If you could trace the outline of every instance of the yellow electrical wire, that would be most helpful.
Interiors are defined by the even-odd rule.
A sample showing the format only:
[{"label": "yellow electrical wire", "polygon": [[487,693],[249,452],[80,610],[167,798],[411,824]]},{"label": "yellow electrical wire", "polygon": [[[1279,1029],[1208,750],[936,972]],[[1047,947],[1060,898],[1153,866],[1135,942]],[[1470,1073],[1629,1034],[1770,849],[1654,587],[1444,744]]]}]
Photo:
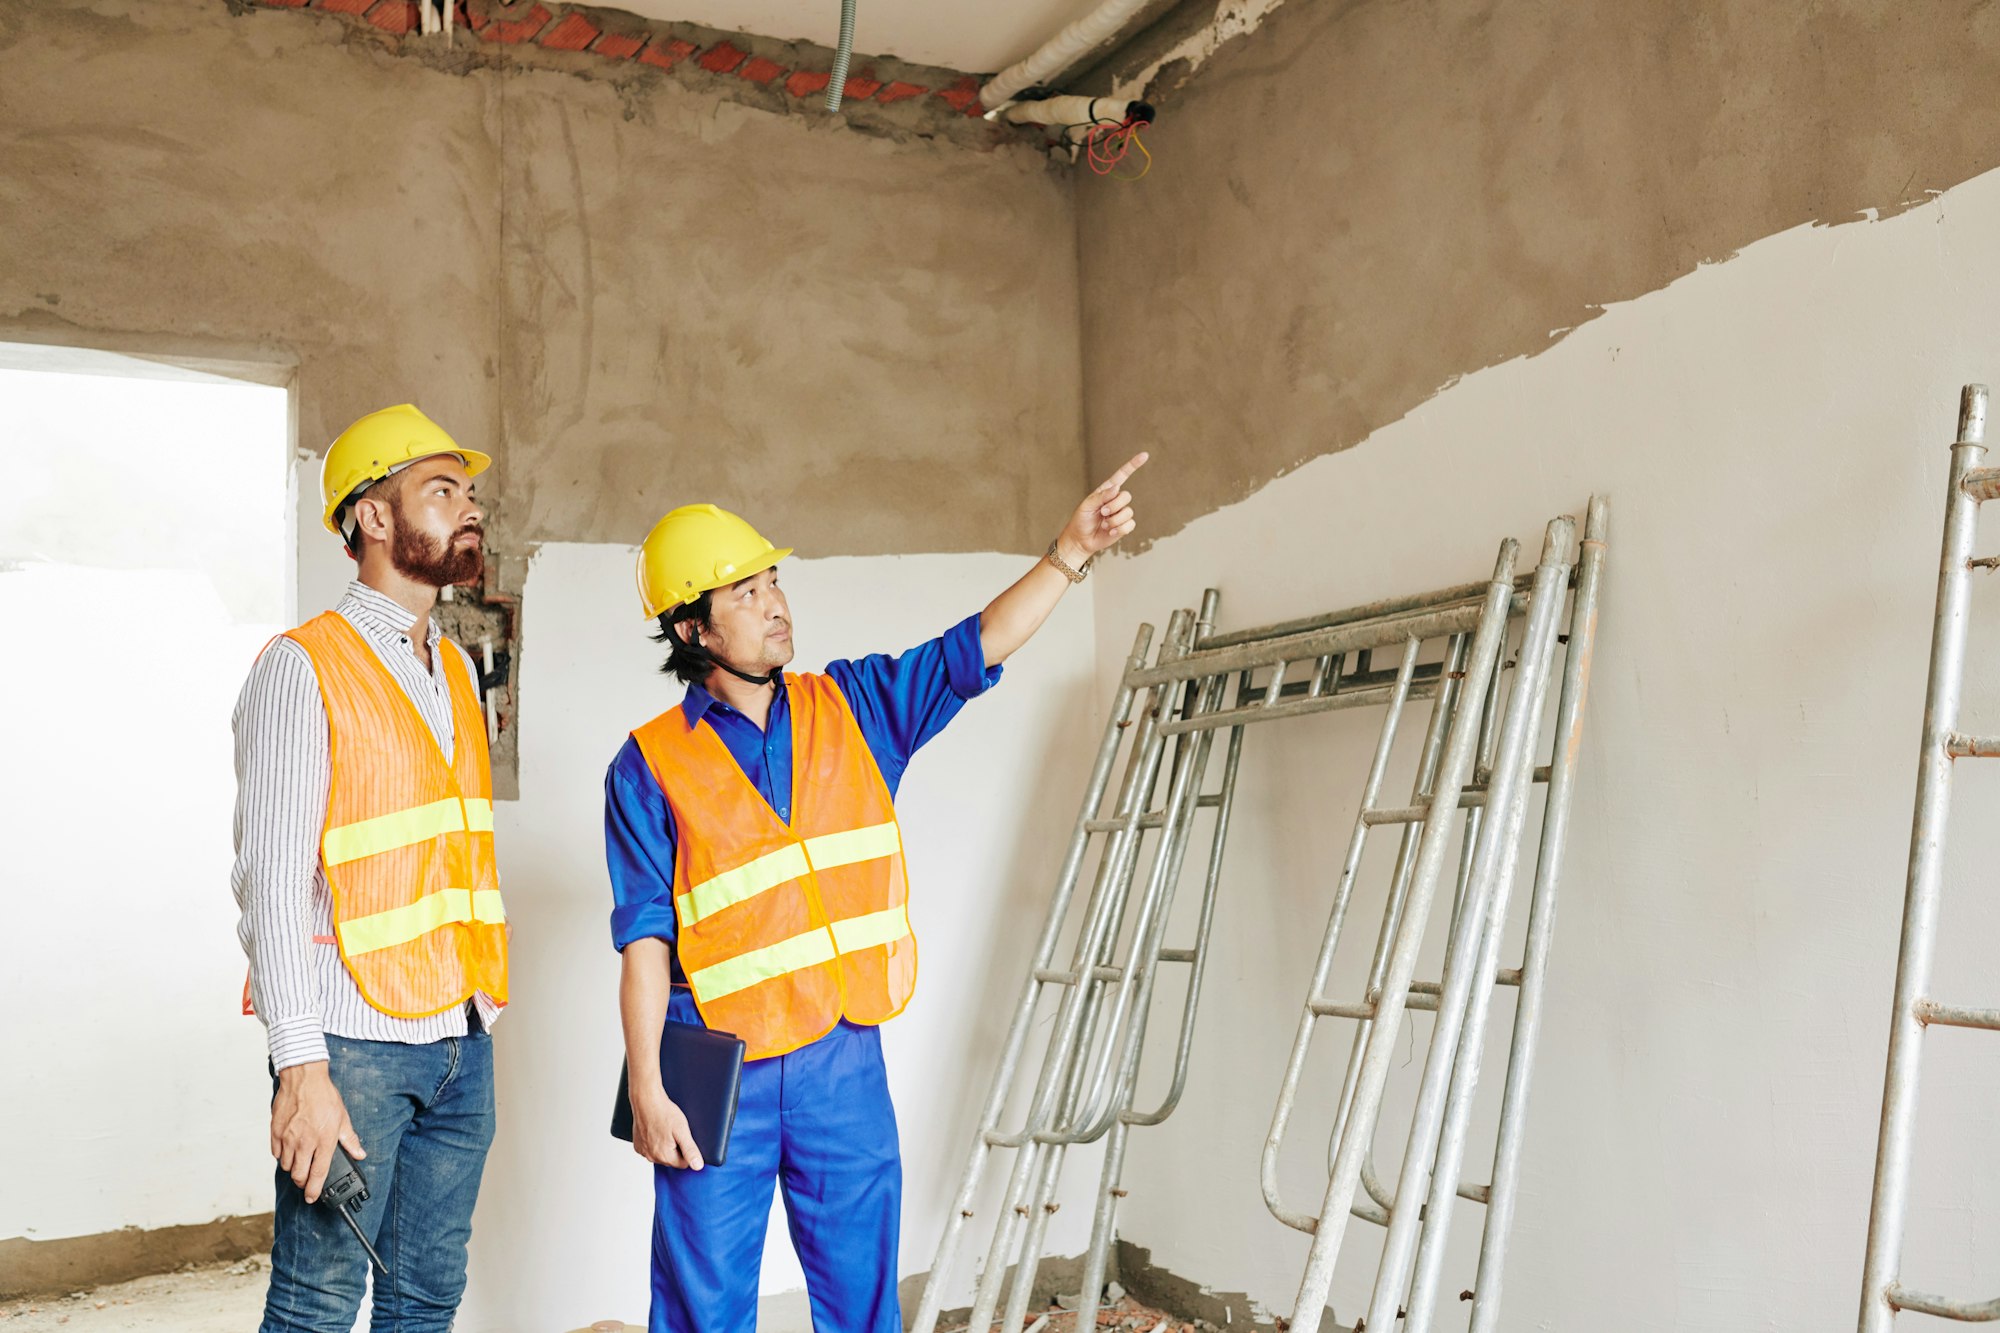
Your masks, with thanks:
[{"label": "yellow electrical wire", "polygon": [[1145,163],[1137,173],[1132,175],[1115,175],[1116,179],[1123,181],[1136,181],[1143,178],[1150,170],[1152,163],[1152,156],[1137,133],[1139,128],[1136,124],[1127,134],[1130,145],[1137,147],[1145,159]]}]

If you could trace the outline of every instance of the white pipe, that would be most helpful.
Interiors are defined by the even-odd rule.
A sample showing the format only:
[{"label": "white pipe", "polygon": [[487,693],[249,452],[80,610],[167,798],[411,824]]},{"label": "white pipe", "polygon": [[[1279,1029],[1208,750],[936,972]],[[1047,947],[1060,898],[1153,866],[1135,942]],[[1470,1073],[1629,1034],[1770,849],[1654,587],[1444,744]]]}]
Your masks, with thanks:
[{"label": "white pipe", "polygon": [[1039,100],[1014,102],[998,114],[1010,123],[1064,126],[1097,124],[1118,125],[1131,116],[1132,108],[1144,104],[1108,97],[1096,98],[1068,95]]},{"label": "white pipe", "polygon": [[[497,713],[490,685],[482,691],[489,745],[497,743]],[[482,640],[482,675],[490,679],[494,666],[494,656],[491,638]]]},{"label": "white pipe", "polygon": [[1090,13],[1068,25],[1030,56],[997,75],[979,90],[981,104],[990,111],[1002,105],[1023,90],[1037,85],[1063,72],[1089,52],[1119,33],[1151,0],[1108,0]]}]

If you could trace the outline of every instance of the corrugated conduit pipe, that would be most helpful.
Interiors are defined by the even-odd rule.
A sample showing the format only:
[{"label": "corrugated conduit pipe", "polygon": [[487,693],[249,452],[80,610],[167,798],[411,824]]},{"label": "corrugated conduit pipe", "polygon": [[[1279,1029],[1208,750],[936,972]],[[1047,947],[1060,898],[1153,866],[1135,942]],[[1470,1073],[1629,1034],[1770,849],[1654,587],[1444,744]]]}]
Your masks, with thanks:
[{"label": "corrugated conduit pipe", "polygon": [[1024,90],[1044,83],[1063,72],[1095,48],[1117,35],[1148,4],[1150,0],[1107,0],[1096,9],[1067,26],[1030,56],[999,74],[980,89],[980,103],[989,111],[1006,103]]},{"label": "corrugated conduit pipe", "polygon": [[837,112],[841,108],[853,46],[856,0],[843,0],[838,44],[826,96],[825,107],[830,112]]}]

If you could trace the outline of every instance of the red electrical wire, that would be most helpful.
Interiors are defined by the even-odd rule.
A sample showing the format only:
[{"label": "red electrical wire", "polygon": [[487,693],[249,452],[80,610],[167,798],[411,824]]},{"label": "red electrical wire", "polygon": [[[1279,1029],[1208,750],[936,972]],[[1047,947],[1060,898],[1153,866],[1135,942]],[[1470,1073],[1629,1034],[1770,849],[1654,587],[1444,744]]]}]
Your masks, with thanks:
[{"label": "red electrical wire", "polygon": [[[1139,137],[1139,133],[1148,123],[1129,118],[1116,124],[1098,124],[1090,127],[1084,141],[1086,161],[1095,174],[1126,180],[1138,180],[1151,168],[1151,155]],[[1128,175],[1118,174],[1118,168],[1135,147],[1145,160],[1138,172]]]}]

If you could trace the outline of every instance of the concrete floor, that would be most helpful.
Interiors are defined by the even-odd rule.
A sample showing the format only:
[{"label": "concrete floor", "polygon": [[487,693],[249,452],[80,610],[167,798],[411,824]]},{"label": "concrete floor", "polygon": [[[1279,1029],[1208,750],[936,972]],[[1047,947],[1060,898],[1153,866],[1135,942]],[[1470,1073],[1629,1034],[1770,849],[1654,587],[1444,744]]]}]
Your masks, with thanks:
[{"label": "concrete floor", "polygon": [[[260,1323],[269,1268],[266,1259],[254,1257],[235,1263],[154,1276],[67,1296],[0,1304],[0,1333],[216,1333],[247,1333]],[[1099,1328],[1145,1333],[1163,1325],[1167,1333],[1196,1333],[1196,1326],[1175,1321],[1126,1297],[1100,1314]],[[1045,1333],[1071,1333],[1075,1315],[1053,1310]],[[644,1333],[627,1324],[621,1333]],[[617,1329],[616,1325],[600,1325],[596,1329]]]},{"label": "concrete floor", "polygon": [[7,1333],[78,1333],[82,1330],[109,1333],[144,1330],[150,1333],[243,1333],[256,1328],[261,1320],[268,1269],[264,1259],[252,1258],[230,1264],[149,1277],[66,1297],[0,1303],[0,1328]]},{"label": "concrete floor", "polygon": [[[234,1263],[155,1276],[68,1296],[0,1304],[0,1330],[9,1333],[249,1333],[261,1323],[268,1273],[268,1261],[258,1256]],[[610,1333],[645,1333],[631,1325],[596,1325]]]}]

